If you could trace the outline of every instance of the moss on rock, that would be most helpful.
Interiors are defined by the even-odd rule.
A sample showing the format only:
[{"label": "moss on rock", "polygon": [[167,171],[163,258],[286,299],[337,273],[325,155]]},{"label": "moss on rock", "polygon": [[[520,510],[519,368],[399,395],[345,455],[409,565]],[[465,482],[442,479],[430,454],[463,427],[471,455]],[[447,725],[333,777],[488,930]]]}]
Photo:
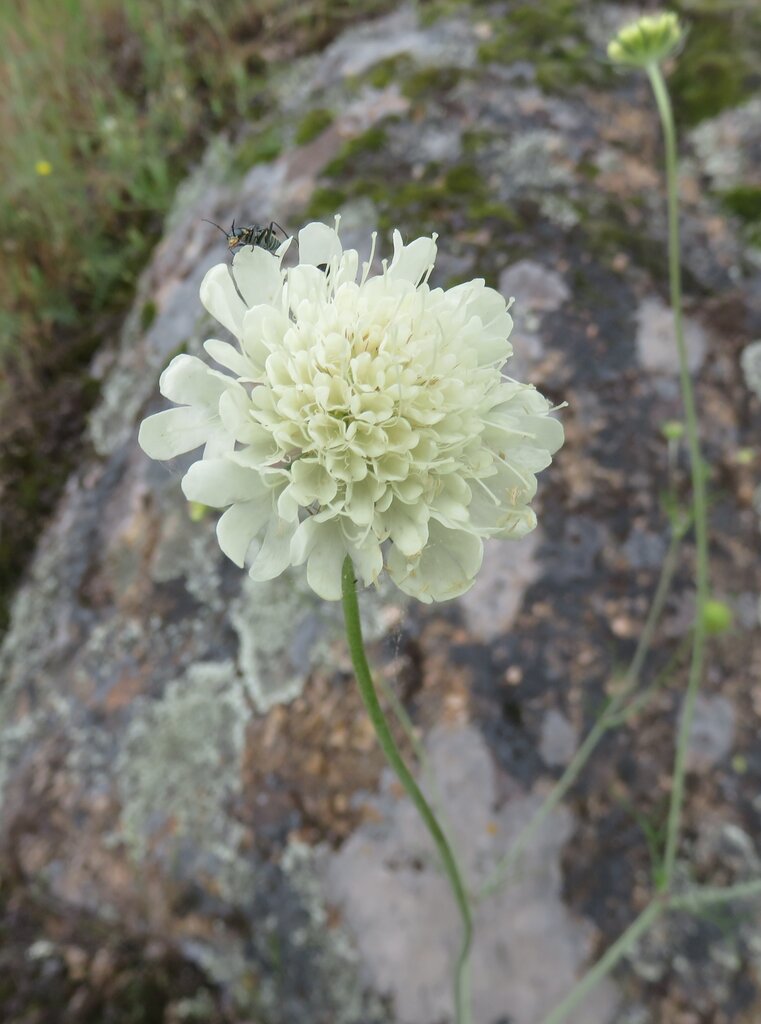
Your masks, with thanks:
[{"label": "moss on rock", "polygon": [[326,108],[315,108],[307,113],[296,127],[294,139],[297,145],[305,145],[323,133],[335,120],[334,112]]},{"label": "moss on rock", "polygon": [[761,45],[761,9],[755,4],[748,4],[743,8],[727,5],[723,10],[712,0],[677,0],[673,5],[676,11],[684,16],[689,32],[683,52],[678,56],[670,84],[678,117],[691,126],[726,109],[740,104],[756,90],[761,82],[761,65],[758,56]]}]

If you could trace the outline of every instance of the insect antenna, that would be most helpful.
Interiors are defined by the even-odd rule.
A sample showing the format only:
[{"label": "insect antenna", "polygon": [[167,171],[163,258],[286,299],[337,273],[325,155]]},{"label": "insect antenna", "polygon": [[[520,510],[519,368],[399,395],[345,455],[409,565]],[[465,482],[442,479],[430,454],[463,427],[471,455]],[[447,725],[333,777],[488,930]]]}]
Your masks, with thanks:
[{"label": "insect antenna", "polygon": [[204,218],[203,217],[202,221],[208,223],[215,227],[223,233],[227,238],[228,232],[217,223]]}]

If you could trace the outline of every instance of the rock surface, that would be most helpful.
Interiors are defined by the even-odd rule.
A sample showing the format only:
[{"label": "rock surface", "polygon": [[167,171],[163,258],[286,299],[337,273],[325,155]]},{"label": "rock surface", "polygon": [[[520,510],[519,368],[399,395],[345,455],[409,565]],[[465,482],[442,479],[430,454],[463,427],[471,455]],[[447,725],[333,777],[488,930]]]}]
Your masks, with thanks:
[{"label": "rock surface", "polygon": [[[427,609],[408,605],[388,587],[361,597],[378,677],[394,688],[425,740],[431,771],[472,880],[483,878],[589,727],[641,631],[669,530],[664,492],[685,493],[684,452],[668,453],[658,427],[681,416],[665,322],[664,224],[657,128],[646,92],[629,78],[569,79],[536,48],[501,58],[508,8],[447,14],[423,25],[408,8],[346,33],[319,56],[283,68],[270,115],[292,134],[306,108],[330,109],[336,116],[319,136],[230,182],[241,155],[222,139],[182,191],[119,341],[95,362],[104,385],[85,453],[17,596],[0,660],[0,819],[4,947],[0,968],[27,999],[5,1008],[7,1021],[94,1022],[129,982],[139,994],[175,978],[165,1016],[147,1016],[148,995],[136,995],[139,1020],[275,1024],[439,1024],[452,1020],[447,975],[456,940],[452,907],[414,814],[389,781],[351,679],[337,608],[318,603],[298,573],[255,586],[218,552],[212,518],[193,521],[178,486],[183,465],[152,464],[136,446],[136,423],[160,406],[158,372],[179,349],[195,353],[211,328],[197,300],[201,277],[223,255],[210,220],[299,223],[341,211],[345,241],[363,246],[372,228],[439,231],[439,284],[479,275],[515,296],[515,374],[527,374],[565,409],[567,445],[541,485],[540,530],[520,543],[496,545],[476,588],[458,603]],[[604,744],[567,802],[533,838],[520,873],[481,907],[473,977],[477,1024],[536,1024],[585,967],[630,922],[651,889],[650,839],[662,826],[685,666],[678,661],[665,687]],[[759,164],[738,155],[760,147],[759,122],[744,109],[704,122],[685,143],[684,261],[712,497],[712,574],[716,591],[757,608],[759,504],[754,508],[761,406],[742,376],[741,354],[761,333],[761,258],[710,190],[742,184]],[[711,738],[710,770],[689,779],[684,854],[708,882],[746,877],[761,825],[761,657],[757,622],[747,616],[711,644],[700,735]],[[671,920],[597,992],[579,1018],[589,1024],[663,1020],[738,1021],[759,1019],[761,925],[751,912],[732,935]],[[690,624],[690,540],[646,676],[651,683]],[[721,836],[746,843],[708,841],[700,830],[710,817]]]}]

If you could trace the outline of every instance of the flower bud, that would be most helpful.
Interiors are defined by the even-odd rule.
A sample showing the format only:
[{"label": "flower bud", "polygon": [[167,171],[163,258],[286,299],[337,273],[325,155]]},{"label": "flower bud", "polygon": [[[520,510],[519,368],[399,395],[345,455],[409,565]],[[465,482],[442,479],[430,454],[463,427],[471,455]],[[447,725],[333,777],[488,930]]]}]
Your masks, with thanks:
[{"label": "flower bud", "polygon": [[708,599],[703,606],[703,621],[707,635],[715,635],[726,631],[731,627],[733,619],[733,614],[731,608],[724,602],[714,599]]},{"label": "flower bud", "polygon": [[195,501],[190,501],[188,504],[188,515],[192,522],[200,522],[207,516],[210,511],[210,507],[202,503]]},{"label": "flower bud", "polygon": [[683,436],[685,431],[683,422],[670,420],[665,422],[661,426],[661,431],[665,439],[669,441],[679,441]]},{"label": "flower bud", "polygon": [[670,12],[644,16],[622,28],[608,46],[607,52],[610,60],[614,63],[643,68],[660,63],[677,50],[684,36],[684,32],[676,14]]}]

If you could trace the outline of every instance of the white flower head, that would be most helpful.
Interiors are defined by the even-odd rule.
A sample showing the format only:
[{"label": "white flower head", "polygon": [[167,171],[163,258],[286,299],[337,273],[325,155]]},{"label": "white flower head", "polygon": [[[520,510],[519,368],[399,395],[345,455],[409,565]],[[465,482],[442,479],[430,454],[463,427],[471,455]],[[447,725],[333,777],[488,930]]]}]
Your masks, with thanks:
[{"label": "white flower head", "polygon": [[188,500],[226,509],[216,527],[222,551],[259,581],[275,577],[288,566],[305,564],[309,585],[325,599],[341,598],[341,566],[348,554],[364,584],[374,583],[385,569],[402,591],[426,602],[456,597],[472,586],[482,561],[484,537],[519,538],[537,524],[530,503],[536,491],[536,474],[547,466],[564,439],[560,423],[549,416],[550,404],[533,387],[503,376],[502,366],[513,350],[508,340],[512,322],[505,299],[479,279],[445,290],[427,285],[437,255],[436,236],[418,238],[406,246],[394,231],[394,255],[378,274],[371,273],[372,256],[360,269],[358,253],[342,247],[336,228],[313,222],[299,232],[299,265],[284,269],[282,254],[248,247],[209,271],[201,286],[201,302],[235,337],[237,344],[211,339],[204,348],[228,374],[217,372],[191,356],[177,356],[161,376],[161,393],[182,406],[150,417],[141,425],[140,444],[153,458],[169,458],[205,445],[204,455],[192,464],[181,484]]}]

